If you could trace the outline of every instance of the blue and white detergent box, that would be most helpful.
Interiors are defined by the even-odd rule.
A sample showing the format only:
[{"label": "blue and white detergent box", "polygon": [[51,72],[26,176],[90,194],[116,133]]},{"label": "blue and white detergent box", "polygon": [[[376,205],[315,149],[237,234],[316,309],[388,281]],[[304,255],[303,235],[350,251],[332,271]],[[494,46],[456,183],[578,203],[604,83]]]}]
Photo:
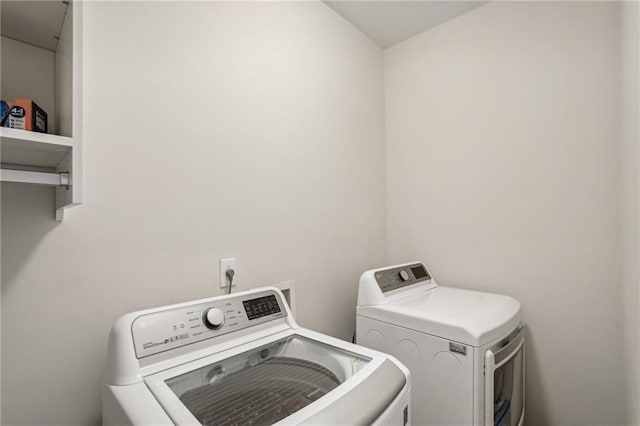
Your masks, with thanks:
[{"label": "blue and white detergent box", "polygon": [[0,100],[0,127],[8,127],[7,120],[10,110],[11,106],[12,105],[3,100]]}]

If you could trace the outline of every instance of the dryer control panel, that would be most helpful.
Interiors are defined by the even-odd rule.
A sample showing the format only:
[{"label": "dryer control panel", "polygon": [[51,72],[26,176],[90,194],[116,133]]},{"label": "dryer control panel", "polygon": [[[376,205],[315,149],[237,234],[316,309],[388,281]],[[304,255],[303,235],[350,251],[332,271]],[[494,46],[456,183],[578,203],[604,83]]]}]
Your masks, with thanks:
[{"label": "dryer control panel", "polygon": [[234,297],[213,299],[207,302],[199,303],[187,306],[172,308],[138,316],[132,323],[131,328],[136,355],[138,359],[183,346],[240,330],[249,327],[288,316],[279,294],[274,291],[267,290],[262,292],[240,295]]},{"label": "dryer control panel", "polygon": [[430,275],[424,266],[420,262],[415,264],[383,270],[379,270],[375,272],[375,279],[383,293],[390,291],[395,290],[414,284],[431,279]]}]

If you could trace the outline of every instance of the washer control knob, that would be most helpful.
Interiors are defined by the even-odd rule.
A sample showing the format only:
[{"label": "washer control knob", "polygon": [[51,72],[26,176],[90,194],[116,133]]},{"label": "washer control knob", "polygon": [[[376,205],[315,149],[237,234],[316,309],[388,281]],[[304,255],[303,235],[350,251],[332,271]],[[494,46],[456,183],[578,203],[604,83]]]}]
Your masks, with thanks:
[{"label": "washer control knob", "polygon": [[215,308],[210,308],[204,311],[203,317],[203,321],[206,327],[213,329],[218,329],[224,324],[225,320],[224,314],[221,309]]},{"label": "washer control knob", "polygon": [[402,270],[399,272],[399,276],[402,281],[406,281],[410,279],[410,277],[407,271],[406,270]]}]

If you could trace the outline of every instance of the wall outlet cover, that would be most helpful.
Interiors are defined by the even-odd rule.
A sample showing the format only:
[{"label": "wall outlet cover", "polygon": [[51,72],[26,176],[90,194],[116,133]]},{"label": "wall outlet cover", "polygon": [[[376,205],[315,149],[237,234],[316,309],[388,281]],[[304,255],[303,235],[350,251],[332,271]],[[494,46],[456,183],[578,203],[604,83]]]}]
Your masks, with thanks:
[{"label": "wall outlet cover", "polygon": [[220,259],[219,264],[220,265],[219,269],[220,279],[219,284],[220,282],[220,288],[224,288],[228,287],[229,281],[226,275],[226,271],[229,269],[233,269],[235,272],[233,280],[232,286],[236,286],[238,281],[238,276],[239,276],[236,263],[236,258],[223,258],[225,259]]}]

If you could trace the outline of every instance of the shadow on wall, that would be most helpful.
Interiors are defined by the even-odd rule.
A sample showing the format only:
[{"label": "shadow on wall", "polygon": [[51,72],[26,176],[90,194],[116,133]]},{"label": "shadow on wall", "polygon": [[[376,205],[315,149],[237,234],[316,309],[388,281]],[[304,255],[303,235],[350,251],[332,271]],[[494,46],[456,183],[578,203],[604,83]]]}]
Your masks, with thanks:
[{"label": "shadow on wall", "polygon": [[[544,389],[542,378],[539,375],[531,373],[544,371],[536,355],[536,343],[531,332],[531,329],[527,323],[525,342],[526,347],[525,354],[525,424],[536,425],[549,425],[550,421],[548,417],[548,405],[545,398],[547,394]],[[538,408],[533,412],[526,407],[534,407]],[[538,399],[532,402],[532,398]],[[531,391],[536,389],[536,392]]]},{"label": "shadow on wall", "polygon": [[[62,223],[55,221],[55,188],[34,185],[13,183],[2,183],[1,190],[1,200],[2,204],[1,215],[1,240],[2,246],[1,273],[2,290],[3,296],[9,289],[8,285],[12,283],[16,274],[20,271],[46,235]],[[11,248],[4,245],[11,241]],[[19,236],[12,234],[20,232]]]}]

